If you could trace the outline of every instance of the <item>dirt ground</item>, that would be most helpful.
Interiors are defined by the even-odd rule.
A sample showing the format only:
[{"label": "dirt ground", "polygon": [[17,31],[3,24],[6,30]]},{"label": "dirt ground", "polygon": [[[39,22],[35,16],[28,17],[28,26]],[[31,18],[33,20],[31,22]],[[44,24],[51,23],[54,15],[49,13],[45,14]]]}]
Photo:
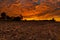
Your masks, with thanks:
[{"label": "dirt ground", "polygon": [[1,21],[0,24],[0,40],[60,40],[60,23],[58,22],[28,22],[30,21],[26,22],[7,22]]}]

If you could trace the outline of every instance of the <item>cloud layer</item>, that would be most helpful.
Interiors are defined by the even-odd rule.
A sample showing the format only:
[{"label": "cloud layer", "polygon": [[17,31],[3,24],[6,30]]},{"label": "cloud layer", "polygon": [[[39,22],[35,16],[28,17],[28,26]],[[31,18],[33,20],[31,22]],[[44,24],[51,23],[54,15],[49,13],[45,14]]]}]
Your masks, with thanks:
[{"label": "cloud layer", "polygon": [[0,12],[6,12],[8,14],[6,15],[13,16],[19,16],[21,13],[24,17],[24,19],[48,19],[53,17],[57,18],[55,17],[60,17],[60,0],[0,0]]}]

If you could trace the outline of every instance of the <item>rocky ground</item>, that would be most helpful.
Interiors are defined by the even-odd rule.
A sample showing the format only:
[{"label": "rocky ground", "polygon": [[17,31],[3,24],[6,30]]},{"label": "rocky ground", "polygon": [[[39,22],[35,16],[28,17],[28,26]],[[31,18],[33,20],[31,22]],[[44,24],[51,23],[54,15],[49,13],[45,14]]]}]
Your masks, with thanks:
[{"label": "rocky ground", "polygon": [[60,40],[60,23],[58,22],[28,22],[30,21],[26,22],[28,21],[24,22],[14,22],[16,21],[10,22],[11,21],[7,22],[8,21],[4,22],[6,21],[0,21],[0,40]]}]

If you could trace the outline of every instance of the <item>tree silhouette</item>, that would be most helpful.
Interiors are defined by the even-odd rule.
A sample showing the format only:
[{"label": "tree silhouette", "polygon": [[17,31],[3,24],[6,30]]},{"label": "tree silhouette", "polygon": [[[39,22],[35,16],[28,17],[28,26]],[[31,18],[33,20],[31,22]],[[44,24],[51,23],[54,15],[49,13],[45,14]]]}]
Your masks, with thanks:
[{"label": "tree silhouette", "polygon": [[55,20],[56,19],[52,18],[52,22],[55,22]]},{"label": "tree silhouette", "polygon": [[1,18],[4,19],[6,18],[6,13],[4,12],[1,13]]},{"label": "tree silhouette", "polygon": [[9,17],[8,14],[7,16],[5,12],[2,12],[1,15],[1,19],[4,20],[11,20],[16,21],[20,21],[24,18],[23,17],[22,15],[15,17],[11,18],[13,17]]}]

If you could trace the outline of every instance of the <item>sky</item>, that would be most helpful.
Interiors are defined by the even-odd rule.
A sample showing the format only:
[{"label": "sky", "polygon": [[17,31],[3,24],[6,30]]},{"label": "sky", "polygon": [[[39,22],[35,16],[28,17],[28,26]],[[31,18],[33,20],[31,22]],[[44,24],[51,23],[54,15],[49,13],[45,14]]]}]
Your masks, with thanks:
[{"label": "sky", "polygon": [[58,21],[60,21],[60,0],[0,0],[0,14],[2,12],[6,12],[7,15],[12,16],[18,16],[23,15],[23,20],[48,20],[54,18]]}]

